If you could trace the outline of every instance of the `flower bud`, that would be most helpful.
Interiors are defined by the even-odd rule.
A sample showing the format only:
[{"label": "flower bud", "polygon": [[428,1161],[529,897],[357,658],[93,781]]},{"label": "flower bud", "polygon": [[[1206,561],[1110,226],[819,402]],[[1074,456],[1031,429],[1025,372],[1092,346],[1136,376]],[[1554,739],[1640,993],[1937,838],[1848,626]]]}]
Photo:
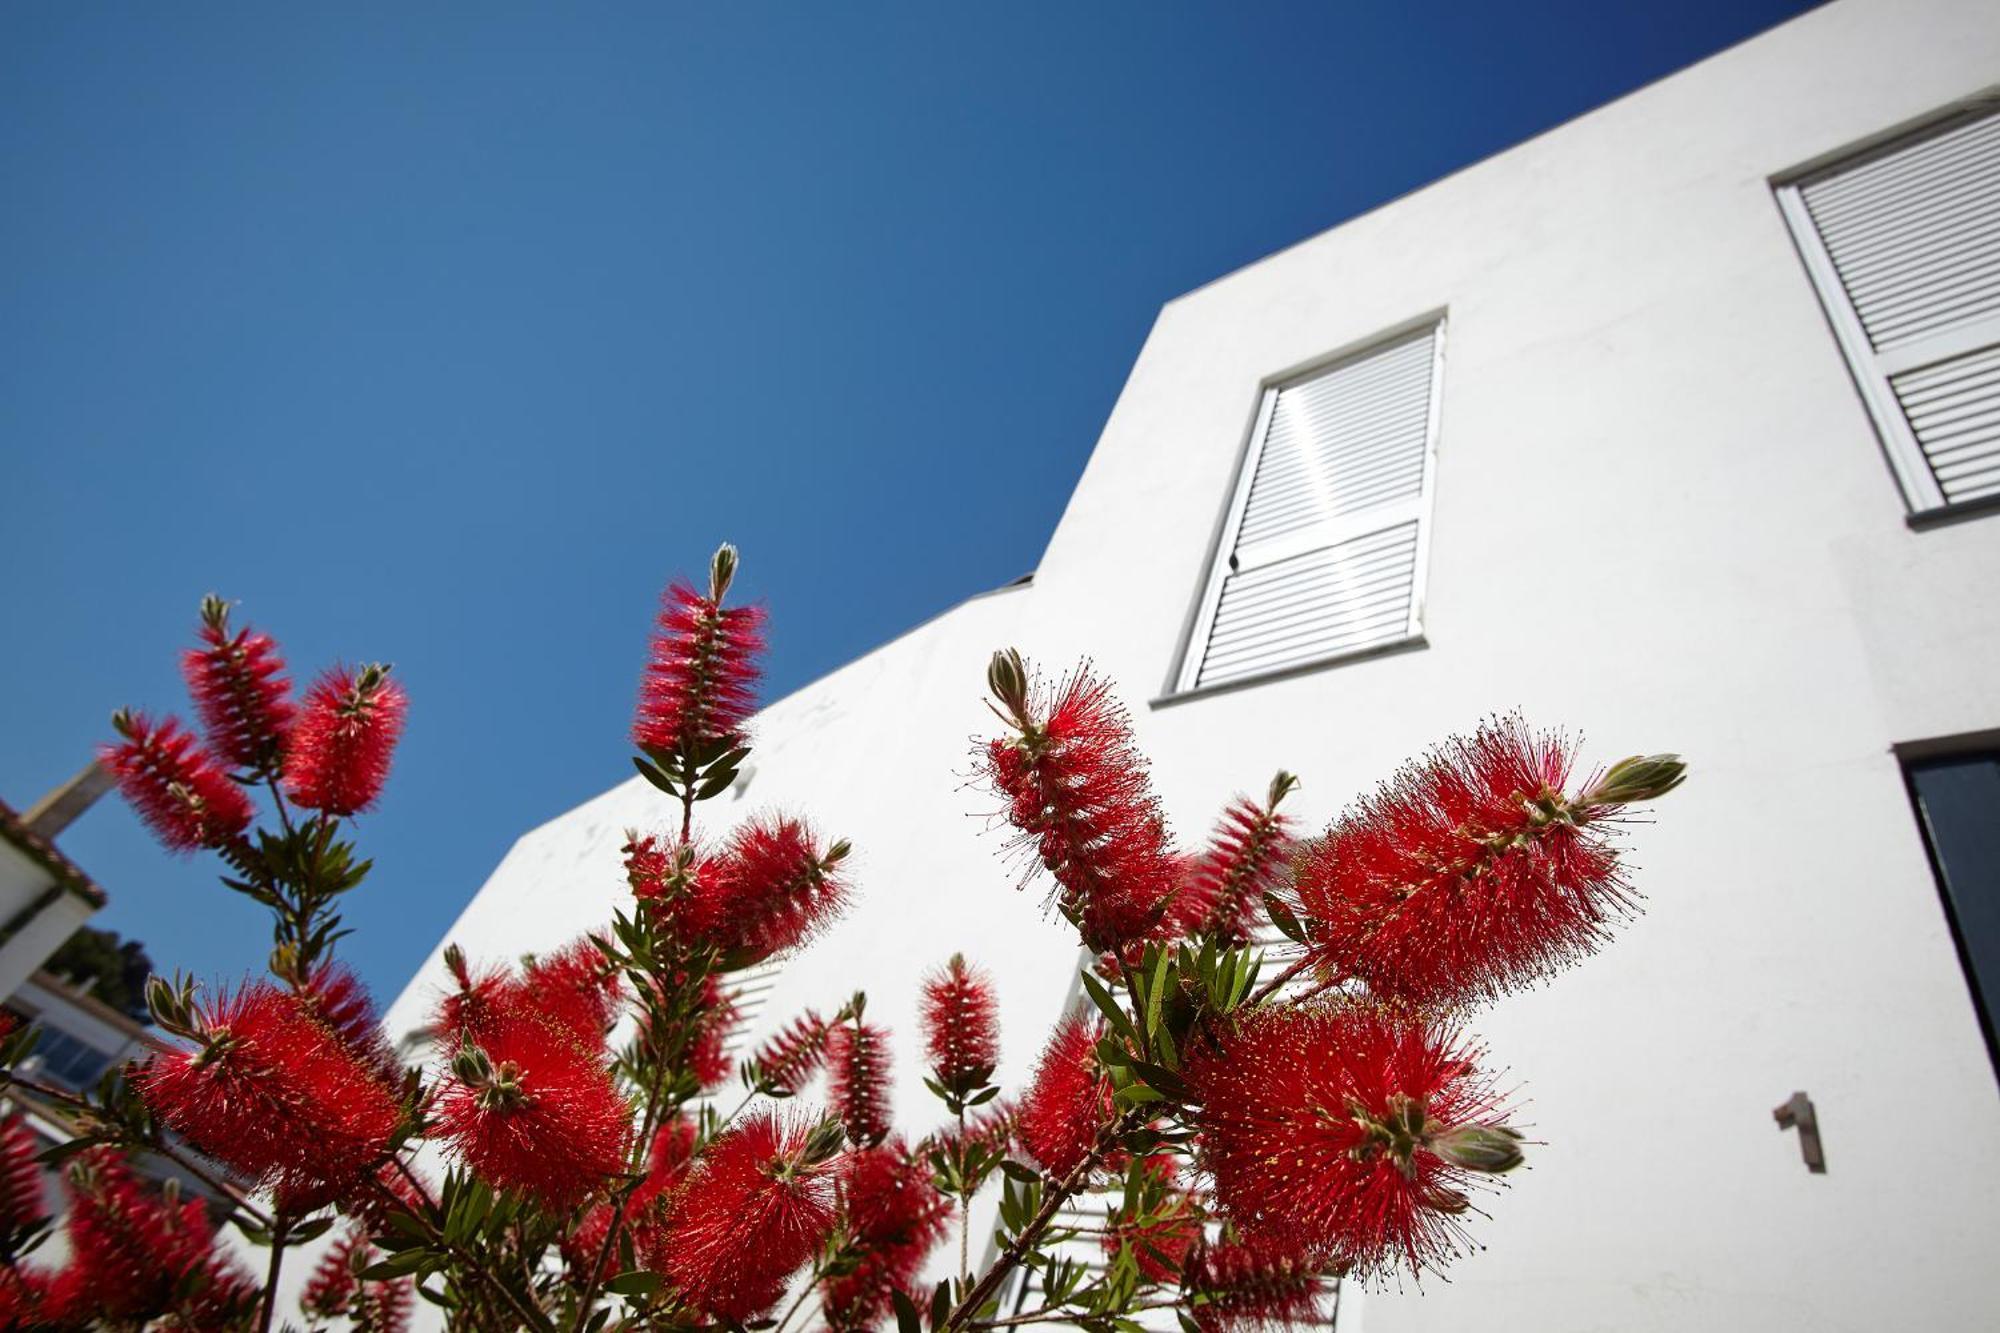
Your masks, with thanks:
[{"label": "flower bud", "polygon": [[453,1057],[453,1070],[457,1077],[469,1086],[482,1087],[491,1082],[493,1077],[493,1070],[490,1060],[480,1047],[467,1045],[461,1048]]},{"label": "flower bud", "polygon": [[1028,676],[1024,661],[1017,650],[1009,648],[994,653],[989,663],[987,674],[988,684],[993,694],[1006,708],[1016,722],[1025,724],[1028,712],[1027,706]]},{"label": "flower bud", "polygon": [[1656,800],[1676,788],[1685,778],[1686,764],[1677,753],[1629,757],[1613,764],[1596,785],[1584,797],[1582,803],[1587,806],[1628,804]]},{"label": "flower bud", "polygon": [[1268,789],[1266,809],[1275,810],[1285,796],[1300,786],[1300,778],[1281,769],[1273,778]]},{"label": "flower bud", "polygon": [[725,542],[718,547],[711,560],[710,600],[720,604],[731,585],[739,563],[738,551],[731,543]]},{"label": "flower bud", "polygon": [[1464,1169],[1493,1174],[1505,1173],[1521,1165],[1524,1159],[1521,1149],[1522,1137],[1516,1130],[1503,1126],[1467,1125],[1430,1139],[1429,1148],[1440,1156]]}]

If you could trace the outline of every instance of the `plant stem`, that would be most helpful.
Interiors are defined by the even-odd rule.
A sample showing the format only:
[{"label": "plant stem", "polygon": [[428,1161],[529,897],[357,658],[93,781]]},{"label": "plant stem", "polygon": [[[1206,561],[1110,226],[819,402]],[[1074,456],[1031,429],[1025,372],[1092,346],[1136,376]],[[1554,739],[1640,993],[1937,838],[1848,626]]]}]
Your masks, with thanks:
[{"label": "plant stem", "polygon": [[[963,1291],[969,1282],[969,1234],[972,1194],[969,1189],[960,1199],[960,1290]],[[965,1107],[961,1104],[958,1109],[959,1150],[961,1168],[965,1160],[964,1150],[966,1127]]]},{"label": "plant stem", "polygon": [[274,1221],[270,1229],[271,1252],[256,1333],[269,1333],[274,1318],[277,1299],[277,1287],[286,1241],[291,1225],[291,1219],[281,1213]]},{"label": "plant stem", "polygon": [[[1076,1312],[1062,1306],[1042,1308],[1028,1314],[998,1319],[974,1321],[973,1327],[981,1329],[997,1328],[1058,1320],[1075,1320]],[[1177,1298],[1129,1306],[1122,1313],[1127,1315],[1145,1311],[1172,1308],[1181,1303]]]},{"label": "plant stem", "polygon": [[995,1293],[1002,1282],[1046,1230],[1060,1207],[1088,1180],[1090,1174],[1121,1136],[1141,1118],[1138,1108],[1125,1112],[1101,1129],[1096,1142],[1086,1156],[1051,1188],[1047,1189],[1039,1211],[1006,1248],[994,1265],[964,1297],[936,1333],[954,1333],[971,1325],[977,1311]]},{"label": "plant stem", "polygon": [[414,1219],[425,1233],[428,1243],[459,1260],[472,1272],[484,1281],[531,1327],[552,1333],[553,1326],[546,1313],[537,1305],[514,1291],[478,1257],[444,1239],[442,1234],[423,1213],[412,1207],[377,1178],[370,1178],[374,1186],[396,1210]]},{"label": "plant stem", "polygon": [[815,1263],[814,1270],[810,1278],[804,1285],[770,1333],[782,1333],[793,1316],[797,1313],[811,1293],[816,1290],[822,1275],[821,1265]]},{"label": "plant stem", "polygon": [[1311,963],[1310,955],[1299,959],[1253,993],[1247,1004],[1252,1005],[1259,1003],[1305,969]]}]

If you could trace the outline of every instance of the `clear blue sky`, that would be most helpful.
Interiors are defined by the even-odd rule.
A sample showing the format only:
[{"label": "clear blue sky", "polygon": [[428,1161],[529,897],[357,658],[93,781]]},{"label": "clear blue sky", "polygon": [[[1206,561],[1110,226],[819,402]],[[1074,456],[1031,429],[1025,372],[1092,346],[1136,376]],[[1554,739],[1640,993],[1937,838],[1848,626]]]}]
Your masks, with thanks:
[{"label": "clear blue sky", "polygon": [[[793,689],[963,597],[1033,568],[1159,305],[1174,295],[1544,130],[1808,7],[1779,0],[1406,4],[760,5],[4,5],[0,17],[0,537],[9,594],[0,676],[0,796],[21,807],[84,762],[118,704],[185,711],[175,663],[206,590],[232,597],[306,672],[337,657],[392,660],[414,700],[386,807],[363,826],[378,871],[352,899],[349,957],[389,999],[519,833],[630,775],[625,730],[658,587],[728,537],[745,549],[743,588],[773,612],[770,695]],[[169,860],[118,801],[105,801],[61,840],[113,897],[98,923],[146,940],[158,965],[226,979],[262,964],[269,933],[257,909],[213,885],[211,862]]]}]

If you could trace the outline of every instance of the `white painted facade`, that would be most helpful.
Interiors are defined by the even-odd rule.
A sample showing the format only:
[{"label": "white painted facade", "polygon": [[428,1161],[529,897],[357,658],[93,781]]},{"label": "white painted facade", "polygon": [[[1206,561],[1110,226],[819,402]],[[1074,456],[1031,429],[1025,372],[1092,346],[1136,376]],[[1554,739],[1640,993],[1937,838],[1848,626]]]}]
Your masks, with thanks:
[{"label": "white painted facade", "polygon": [[[1086,655],[1122,686],[1183,843],[1198,841],[1224,800],[1286,766],[1305,778],[1297,810],[1318,824],[1424,744],[1503,708],[1586,732],[1588,758],[1673,748],[1689,756],[1693,775],[1632,838],[1648,911],[1602,959],[1481,1014],[1477,1027],[1523,1088],[1539,1148],[1476,1229],[1487,1248],[1418,1290],[1371,1292],[1341,1325],[1398,1330],[1968,1329],[2000,1325],[1985,1264],[2000,1223],[2000,1094],[1892,747],[2000,728],[2000,514],[1915,529],[1776,200],[1774,181],[2000,84],[2000,7],[1974,0],[1841,0],[1516,148],[1171,302],[1163,309],[1031,583],[975,598],[763,711],[747,790],[701,811],[711,831],[754,807],[797,808],[854,843],[859,899],[847,919],[779,975],[759,1030],[860,987],[902,1039],[898,1114],[913,1133],[935,1122],[914,1062],[920,973],[960,948],[1004,979],[1004,1081],[1017,1088],[1072,989],[1073,939],[1013,885],[966,775],[970,737],[993,726],[980,701],[987,654],[1009,643],[1057,670]],[[1264,387],[1439,313],[1446,323],[1419,646],[1159,703],[1175,673]],[[510,956],[601,924],[619,898],[622,829],[666,827],[667,802],[636,779],[523,836],[447,934],[474,956]],[[1817,1103],[1829,1171],[1811,1176],[1771,1110],[1798,1089]],[[398,1035],[421,1024],[443,972],[435,953],[388,1016]]]}]

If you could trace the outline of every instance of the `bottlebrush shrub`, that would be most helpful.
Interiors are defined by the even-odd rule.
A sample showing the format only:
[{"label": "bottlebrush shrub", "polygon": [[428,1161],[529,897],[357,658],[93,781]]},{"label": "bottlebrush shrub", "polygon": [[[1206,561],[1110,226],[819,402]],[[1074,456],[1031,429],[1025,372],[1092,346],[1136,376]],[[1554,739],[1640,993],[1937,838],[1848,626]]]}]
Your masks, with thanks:
[{"label": "bottlebrush shrub", "polygon": [[[1464,1026],[1469,1011],[1599,949],[1637,907],[1615,834],[1626,812],[1673,789],[1684,769],[1671,754],[1626,759],[1577,784],[1572,743],[1505,718],[1438,747],[1315,836],[1279,808],[1298,781],[1280,772],[1260,800],[1236,797],[1196,851],[1178,851],[1127,716],[1107,683],[1084,668],[1048,681],[1011,650],[994,655],[987,677],[1002,733],[978,744],[974,760],[1021,857],[1088,950],[1080,1006],[1056,1019],[1027,1087],[1002,1095],[996,982],[963,956],[940,957],[919,994],[921,1068],[943,1111],[930,1127],[894,1123],[887,1028],[867,1020],[864,993],[799,1017],[733,1060],[743,970],[807,946],[853,899],[848,846],[792,811],[765,811],[725,828],[697,828],[697,808],[730,790],[750,749],[763,613],[727,602],[737,554],[724,546],[706,581],[668,589],[632,725],[638,771],[668,799],[662,825],[627,834],[619,905],[600,929],[499,964],[445,948],[428,1054],[412,1066],[383,1037],[369,993],[335,956],[343,898],[366,880],[353,827],[382,795],[408,703],[384,668],[331,669],[294,701],[277,644],[208,599],[183,667],[208,739],[122,711],[105,762],[167,848],[217,852],[225,885],[273,914],[269,976],[219,993],[156,977],[147,998],[171,1045],[85,1098],[10,1073],[10,1095],[72,1114],[92,1145],[67,1164],[69,1262],[57,1270],[24,1257],[49,1229],[19,1122],[0,1123],[0,1323],[272,1329],[286,1254],[340,1225],[344,1236],[314,1264],[296,1327],[400,1329],[420,1289],[456,1329],[588,1332],[608,1328],[964,1333],[1042,1320],[1117,1330],[1143,1310],[1176,1305],[1190,1333],[1232,1333],[1318,1321],[1336,1280],[1424,1274],[1463,1254],[1482,1185],[1519,1164],[1524,1147]],[[142,1151],[201,1181],[270,1257],[263,1286],[221,1258],[203,1205],[142,1186],[119,1153]],[[974,1271],[969,1218],[982,1195],[998,1205],[992,1259]],[[37,1032],[0,1024],[0,1068],[31,1053]]]}]

